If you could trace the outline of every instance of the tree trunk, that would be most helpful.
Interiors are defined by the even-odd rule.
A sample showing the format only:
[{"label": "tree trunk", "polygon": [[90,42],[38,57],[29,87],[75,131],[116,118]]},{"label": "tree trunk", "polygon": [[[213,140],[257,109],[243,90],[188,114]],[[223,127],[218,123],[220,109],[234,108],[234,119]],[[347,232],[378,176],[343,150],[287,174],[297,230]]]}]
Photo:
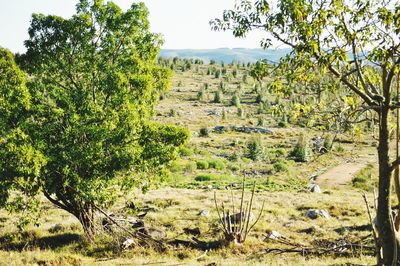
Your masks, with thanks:
[{"label": "tree trunk", "polygon": [[78,210],[76,214],[74,214],[78,219],[80,222],[83,228],[85,235],[89,242],[94,242],[96,231],[95,233],[94,215],[94,211],[91,205],[89,204],[85,204],[84,208]]},{"label": "tree trunk", "polygon": [[379,237],[379,245],[381,246],[383,255],[381,260],[380,250],[378,252],[378,265],[392,265],[392,262],[395,255],[395,250],[397,247],[396,238],[391,215],[390,200],[391,174],[391,168],[389,158],[389,140],[388,117],[389,113],[388,108],[383,107],[380,114],[379,144],[378,148],[379,170],[379,191],[377,213],[377,218]]}]

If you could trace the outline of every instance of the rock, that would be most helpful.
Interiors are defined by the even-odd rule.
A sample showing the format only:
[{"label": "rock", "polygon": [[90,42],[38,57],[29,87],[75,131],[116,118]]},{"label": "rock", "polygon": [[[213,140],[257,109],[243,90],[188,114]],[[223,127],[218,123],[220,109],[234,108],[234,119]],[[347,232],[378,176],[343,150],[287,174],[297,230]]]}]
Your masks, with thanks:
[{"label": "rock", "polygon": [[273,131],[269,129],[263,128],[254,127],[236,126],[231,126],[231,130],[239,132],[248,133],[254,133],[269,134],[273,134]]},{"label": "rock", "polygon": [[[241,213],[236,213],[229,216],[229,218],[231,222],[231,224],[239,224],[241,218],[243,223],[247,218],[247,213],[246,216],[243,212]],[[255,218],[253,213],[250,213],[250,218],[249,216],[250,221],[254,221]],[[224,217],[223,218],[224,220]]]},{"label": "rock", "polygon": [[225,132],[226,130],[225,126],[215,126],[213,130],[214,132],[221,133]]},{"label": "rock", "polygon": [[152,238],[160,240],[165,238],[166,237],[166,233],[163,231],[153,228],[149,228],[148,230],[147,228],[147,234],[151,236]]},{"label": "rock", "polygon": [[122,246],[122,249],[126,249],[133,245],[135,242],[131,239],[127,238],[129,239],[127,239],[123,242],[121,246]]},{"label": "rock", "polygon": [[212,110],[208,112],[209,115],[220,116],[220,112],[219,112],[215,110]]},{"label": "rock", "polygon": [[310,188],[310,192],[315,193],[321,193],[321,189],[320,189],[319,185],[315,184],[311,184]]},{"label": "rock", "polygon": [[202,210],[198,213],[198,216],[205,217],[210,217],[210,211],[206,209]]},{"label": "rock", "polygon": [[272,239],[270,240],[275,240],[281,238],[282,238],[282,236],[279,232],[275,231],[273,231],[269,232],[266,236],[266,237],[264,241],[267,240]]},{"label": "rock", "polygon": [[308,209],[305,215],[309,218],[312,219],[317,219],[315,218],[321,217],[326,219],[330,219],[331,218],[328,212],[324,210],[313,209]]},{"label": "rock", "polygon": [[133,227],[131,228],[139,228],[144,227],[144,222],[140,218],[133,216],[128,216],[126,220],[127,220],[128,224],[129,224]]}]

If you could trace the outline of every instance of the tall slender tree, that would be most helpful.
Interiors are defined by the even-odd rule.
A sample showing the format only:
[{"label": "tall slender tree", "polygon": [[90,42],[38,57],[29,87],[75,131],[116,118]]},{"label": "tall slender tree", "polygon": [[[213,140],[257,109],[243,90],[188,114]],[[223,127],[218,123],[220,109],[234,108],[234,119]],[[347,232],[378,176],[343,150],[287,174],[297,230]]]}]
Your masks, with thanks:
[{"label": "tall slender tree", "polygon": [[379,236],[379,244],[382,251],[378,250],[378,264],[385,265],[399,264],[400,253],[397,231],[392,218],[390,203],[390,195],[392,172],[400,162],[400,158],[393,158],[389,146],[389,118],[391,111],[400,107],[394,96],[394,81],[400,65],[400,3],[396,0],[281,0],[275,1],[259,0],[255,2],[247,0],[237,1],[233,10],[224,11],[222,18],[211,21],[211,25],[214,30],[232,30],[235,36],[242,37],[252,30],[262,30],[266,32],[266,37],[260,44],[265,48],[277,43],[281,43],[293,49],[290,57],[306,66],[318,65],[327,70],[338,80],[362,100],[362,107],[373,110],[379,115],[379,143],[378,150],[379,172],[379,189],[377,217]]}]

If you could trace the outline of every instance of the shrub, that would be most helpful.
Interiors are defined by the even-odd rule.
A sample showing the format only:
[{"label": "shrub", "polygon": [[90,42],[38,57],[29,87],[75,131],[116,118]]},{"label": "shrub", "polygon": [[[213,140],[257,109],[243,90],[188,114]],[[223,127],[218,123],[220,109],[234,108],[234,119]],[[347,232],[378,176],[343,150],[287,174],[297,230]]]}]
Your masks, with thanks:
[{"label": "shrub", "polygon": [[203,160],[200,160],[196,161],[196,163],[197,169],[201,169],[202,170],[207,169],[209,168],[209,164],[208,161]]},{"label": "shrub", "polygon": [[254,161],[257,161],[263,159],[265,151],[260,137],[256,138],[254,138],[247,143],[247,152],[246,157]]},{"label": "shrub", "polygon": [[221,74],[221,70],[218,69],[215,73],[214,76],[215,78],[219,78]]},{"label": "shrub", "polygon": [[195,181],[203,182],[204,181],[210,181],[212,178],[213,177],[209,174],[201,174],[203,175],[199,175],[195,177]]},{"label": "shrub", "polygon": [[275,151],[276,156],[278,157],[282,157],[287,156],[287,151],[283,148],[276,148]]},{"label": "shrub", "polygon": [[334,139],[334,137],[330,134],[325,137],[323,145],[326,150],[328,151],[332,150]]},{"label": "shrub", "polygon": [[210,160],[208,161],[209,165],[209,168],[213,168],[217,170],[223,170],[225,167],[225,165],[223,161],[219,160]]},{"label": "shrub", "polygon": [[193,150],[190,150],[192,149],[185,147],[181,147],[183,148],[180,148],[179,152],[180,156],[184,156],[182,157],[188,156],[192,156],[193,154]]},{"label": "shrub", "polygon": [[235,93],[232,97],[231,100],[231,105],[234,106],[239,107],[240,105],[240,99],[239,95]]},{"label": "shrub", "polygon": [[283,128],[287,128],[288,126],[287,122],[284,120],[280,120],[278,123],[278,127]]},{"label": "shrub", "polygon": [[226,120],[227,119],[227,115],[225,109],[223,109],[222,112],[222,120]]},{"label": "shrub", "polygon": [[197,164],[194,162],[189,162],[185,165],[184,170],[186,173],[190,173],[196,170],[197,168]]},{"label": "shrub", "polygon": [[276,162],[275,162],[273,166],[275,171],[278,172],[287,172],[288,170],[288,165],[286,160],[282,158],[281,158]]},{"label": "shrub", "polygon": [[209,136],[209,132],[208,128],[204,127],[200,129],[199,134],[200,137],[207,137]]},{"label": "shrub", "polygon": [[237,116],[240,118],[244,118],[245,117],[245,113],[243,108],[239,107],[238,109],[237,107]]},{"label": "shrub", "polygon": [[264,118],[261,116],[260,115],[257,119],[257,126],[263,127],[264,125]]},{"label": "shrub", "polygon": [[200,101],[205,99],[205,96],[206,94],[204,89],[202,89],[198,92],[197,97],[197,99]]},{"label": "shrub", "polygon": [[292,151],[291,150],[290,156],[294,158],[295,161],[300,162],[306,162],[308,161],[310,156],[311,156],[311,151],[309,147],[308,146],[308,142],[304,133],[301,133],[299,138],[298,142]]},{"label": "shrub", "polygon": [[214,101],[212,102],[217,103],[221,103],[222,101],[222,92],[219,90],[215,92],[214,95]]},{"label": "shrub", "polygon": [[177,161],[173,161],[172,163],[171,161],[169,168],[171,172],[175,173],[181,171],[182,171],[183,168],[181,164]]},{"label": "shrub", "polygon": [[235,172],[239,171],[240,170],[240,166],[237,164],[233,163],[229,163],[227,167],[230,171]]},{"label": "shrub", "polygon": [[174,109],[170,109],[169,114],[170,117],[175,117],[176,115],[176,110]]}]

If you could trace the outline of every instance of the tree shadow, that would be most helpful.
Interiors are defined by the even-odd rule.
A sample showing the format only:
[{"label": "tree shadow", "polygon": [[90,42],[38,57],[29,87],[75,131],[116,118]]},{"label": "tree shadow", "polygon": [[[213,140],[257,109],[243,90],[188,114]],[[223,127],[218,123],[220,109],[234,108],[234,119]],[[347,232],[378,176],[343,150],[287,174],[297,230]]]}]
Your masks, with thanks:
[{"label": "tree shadow", "polygon": [[34,248],[45,249],[56,249],[64,247],[82,241],[82,236],[77,233],[62,233],[62,234],[40,237],[34,237],[32,238],[28,237],[24,239],[22,236],[20,240],[13,240],[13,237],[11,235],[1,236],[0,239],[0,250],[17,251],[22,251],[28,249]]}]

